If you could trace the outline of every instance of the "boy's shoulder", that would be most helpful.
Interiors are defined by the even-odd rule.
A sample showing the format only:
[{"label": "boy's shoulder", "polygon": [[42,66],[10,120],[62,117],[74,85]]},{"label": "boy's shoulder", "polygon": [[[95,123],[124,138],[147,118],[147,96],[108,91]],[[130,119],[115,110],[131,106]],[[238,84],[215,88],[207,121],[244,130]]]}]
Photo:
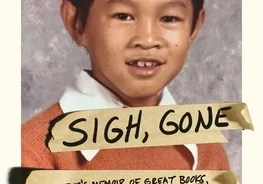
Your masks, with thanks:
[{"label": "boy's shoulder", "polygon": [[24,167],[39,168],[53,168],[52,157],[52,155],[50,151],[47,146],[47,136],[49,135],[49,131],[50,125],[53,119],[54,119],[63,113],[60,107],[59,103],[56,103],[26,122],[22,124],[21,136],[22,140],[21,142],[22,150],[21,148],[22,160],[22,166]]},{"label": "boy's shoulder", "polygon": [[35,136],[42,137],[48,133],[48,129],[50,125],[50,121],[51,121],[60,115],[63,114],[62,110],[59,104],[60,103],[55,103],[45,110],[40,113],[29,120],[22,124],[22,141],[23,139],[25,140],[30,139],[32,140]]}]

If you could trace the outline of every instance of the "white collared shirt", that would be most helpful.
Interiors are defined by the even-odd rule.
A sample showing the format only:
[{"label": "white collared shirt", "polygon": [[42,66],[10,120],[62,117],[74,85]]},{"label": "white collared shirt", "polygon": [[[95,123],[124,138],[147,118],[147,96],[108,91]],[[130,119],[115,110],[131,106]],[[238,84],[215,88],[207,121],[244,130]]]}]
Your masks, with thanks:
[{"label": "white collared shirt", "polygon": [[[68,86],[65,91],[59,102],[63,113],[71,112],[73,111],[102,109],[117,108],[122,108],[127,105],[123,104],[119,98],[106,88],[89,75],[86,71],[82,70],[81,72],[73,84]],[[166,86],[161,93],[161,100],[159,105],[177,105],[174,99]],[[185,144],[186,148],[191,152],[194,159],[194,163],[191,169],[195,170],[197,166],[198,156],[198,152],[196,144]],[[86,159],[90,161],[95,157],[99,150],[85,150],[81,152]]]}]

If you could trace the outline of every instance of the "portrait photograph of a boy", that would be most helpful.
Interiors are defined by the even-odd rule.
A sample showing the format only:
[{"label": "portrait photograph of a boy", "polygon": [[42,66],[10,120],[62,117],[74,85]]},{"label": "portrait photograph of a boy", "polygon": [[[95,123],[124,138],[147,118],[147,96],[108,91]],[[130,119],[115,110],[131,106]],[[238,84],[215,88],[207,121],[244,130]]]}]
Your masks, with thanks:
[{"label": "portrait photograph of a boy", "polygon": [[22,167],[67,170],[230,170],[240,177],[241,173],[241,135],[240,131],[232,132],[224,132],[229,142],[223,145],[218,143],[204,144],[194,144],[150,147],[91,150],[52,153],[47,146],[46,141],[51,121],[62,114],[74,111],[170,105],[237,101],[241,101],[241,1],[191,0],[55,0],[42,1],[22,0],[22,7],[22,146]]}]

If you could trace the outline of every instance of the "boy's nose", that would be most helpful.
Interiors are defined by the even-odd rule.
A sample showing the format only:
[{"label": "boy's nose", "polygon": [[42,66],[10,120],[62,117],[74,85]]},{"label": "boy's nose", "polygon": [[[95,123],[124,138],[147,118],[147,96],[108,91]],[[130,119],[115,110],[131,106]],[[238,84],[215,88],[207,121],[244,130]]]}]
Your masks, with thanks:
[{"label": "boy's nose", "polygon": [[132,48],[133,47],[138,47],[142,49],[148,49],[155,48],[159,49],[163,47],[164,43],[163,37],[162,37],[160,33],[159,26],[151,22],[142,22],[136,25],[136,30],[134,36],[131,41]]}]

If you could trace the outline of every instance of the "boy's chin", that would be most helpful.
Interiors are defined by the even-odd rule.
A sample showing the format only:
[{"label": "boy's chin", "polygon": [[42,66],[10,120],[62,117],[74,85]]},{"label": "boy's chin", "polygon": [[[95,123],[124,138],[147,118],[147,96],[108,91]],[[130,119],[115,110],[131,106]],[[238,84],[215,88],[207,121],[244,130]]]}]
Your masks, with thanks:
[{"label": "boy's chin", "polygon": [[131,80],[127,83],[123,83],[121,87],[120,85],[119,88],[125,95],[135,98],[145,98],[153,96],[158,96],[158,95],[163,89],[166,85],[167,81],[158,80],[160,81],[158,82],[155,80],[151,80],[145,81],[147,80],[142,81],[138,80]]},{"label": "boy's chin", "polygon": [[147,88],[143,87],[135,86],[132,88],[130,88],[124,91],[122,91],[125,95],[127,97],[131,99],[138,100],[140,100],[141,98],[142,101],[147,99],[148,98],[153,98],[158,96],[160,92],[161,90],[162,92],[162,87],[161,89],[154,87],[149,87]]}]

